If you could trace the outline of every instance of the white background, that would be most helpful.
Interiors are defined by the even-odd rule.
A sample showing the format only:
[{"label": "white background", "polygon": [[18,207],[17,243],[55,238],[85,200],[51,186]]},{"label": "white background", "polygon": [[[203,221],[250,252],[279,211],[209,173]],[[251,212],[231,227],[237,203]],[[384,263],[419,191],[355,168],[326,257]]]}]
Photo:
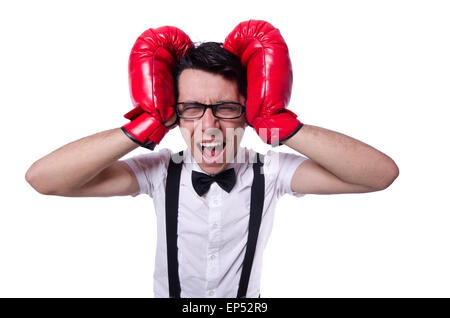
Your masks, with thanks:
[{"label": "white background", "polygon": [[[338,131],[368,143],[392,157],[400,168],[400,176],[388,190],[367,194],[293,197],[285,196],[280,200],[271,239],[265,253],[261,291],[263,297],[450,297],[450,236],[448,128],[450,100],[450,9],[447,1],[111,1],[2,1],[0,5],[0,102],[2,109],[0,247],[0,297],[152,297],[155,242],[155,216],[151,199],[145,196],[105,198],[65,198],[39,195],[25,182],[24,173],[34,161],[66,143],[97,132],[121,126],[126,122],[122,115],[132,107],[128,91],[127,64],[129,52],[136,38],[147,28],[171,25],[181,28],[195,41],[222,41],[240,21],[263,18],[279,28],[289,47],[294,71],[294,84],[290,107],[303,122]],[[178,129],[170,132],[159,146],[181,151],[184,145]],[[269,149],[249,127],[242,145],[264,152]],[[139,149],[129,155],[145,154],[146,149]],[[278,151],[290,152],[289,147],[283,146]]]}]

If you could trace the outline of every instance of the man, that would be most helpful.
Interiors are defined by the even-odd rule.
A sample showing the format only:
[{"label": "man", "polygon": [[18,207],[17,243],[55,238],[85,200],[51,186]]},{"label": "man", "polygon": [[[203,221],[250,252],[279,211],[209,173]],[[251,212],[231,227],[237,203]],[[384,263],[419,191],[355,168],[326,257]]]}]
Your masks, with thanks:
[{"label": "man", "polygon": [[[385,154],[355,139],[323,128],[302,124],[294,113],[285,108],[289,100],[292,77],[287,47],[277,29],[266,22],[249,20],[237,26],[223,44],[208,42],[195,47],[181,30],[171,27],[147,30],[138,38],[130,56],[130,88],[135,108],[125,115],[131,121],[122,127],[99,133],[66,145],[35,162],[27,172],[26,179],[39,193],[64,196],[107,196],[147,194],[153,198],[157,219],[158,234],[154,286],[155,297],[258,297],[263,251],[271,231],[276,202],[286,193],[300,197],[305,194],[361,193],[382,190],[389,186],[399,174],[396,164]],[[168,131],[177,125],[180,129],[188,147],[180,154],[165,149],[119,161],[120,158],[140,145],[153,150]],[[281,143],[297,151],[299,155],[269,150],[263,157],[239,145],[244,131],[249,124],[255,129],[263,141],[274,146]]]}]

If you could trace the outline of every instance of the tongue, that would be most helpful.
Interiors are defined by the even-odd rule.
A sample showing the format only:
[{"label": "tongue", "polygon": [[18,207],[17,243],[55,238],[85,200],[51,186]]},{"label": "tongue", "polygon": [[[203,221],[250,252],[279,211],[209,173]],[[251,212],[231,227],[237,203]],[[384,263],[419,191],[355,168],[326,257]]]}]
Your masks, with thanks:
[{"label": "tongue", "polygon": [[215,153],[215,147],[210,148],[206,147],[205,147],[204,151],[206,155],[210,157],[214,157]]}]

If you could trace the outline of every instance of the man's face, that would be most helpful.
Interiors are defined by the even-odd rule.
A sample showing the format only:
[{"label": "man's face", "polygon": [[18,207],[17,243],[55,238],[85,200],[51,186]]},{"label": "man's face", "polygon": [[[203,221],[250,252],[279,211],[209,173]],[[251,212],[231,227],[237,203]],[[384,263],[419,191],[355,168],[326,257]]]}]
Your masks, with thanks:
[{"label": "man's face", "polygon": [[[179,128],[196,161],[203,170],[210,174],[216,174],[225,168],[226,164],[233,161],[244,132],[246,125],[244,114],[236,119],[221,119],[214,117],[211,108],[208,108],[201,119],[184,119],[180,118]],[[245,106],[245,100],[243,96],[239,94],[238,88],[235,81],[229,81],[220,75],[194,69],[184,69],[179,77],[178,86],[179,95],[178,102],[198,102],[204,104],[215,104],[224,101],[237,102]]]}]

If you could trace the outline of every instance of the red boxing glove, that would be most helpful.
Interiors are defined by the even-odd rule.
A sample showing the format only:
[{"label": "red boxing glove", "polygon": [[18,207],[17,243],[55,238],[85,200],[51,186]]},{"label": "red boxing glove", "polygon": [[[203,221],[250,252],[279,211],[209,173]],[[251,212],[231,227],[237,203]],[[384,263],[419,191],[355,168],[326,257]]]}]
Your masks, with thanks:
[{"label": "red boxing glove", "polygon": [[152,150],[162,139],[169,129],[175,128],[176,123],[167,128],[163,123],[175,115],[174,105],[175,105],[174,82],[173,73],[179,60],[193,44],[188,36],[178,28],[169,26],[164,26],[156,29],[149,29],[142,33],[136,41],[132,49],[129,59],[129,81],[131,97],[135,108],[123,116],[131,122],[121,127],[125,134],[138,144]]},{"label": "red boxing glove", "polygon": [[297,118],[296,114],[286,108],[290,100],[293,76],[292,69],[287,46],[279,31],[268,22],[255,20],[251,20],[240,23],[225,39],[223,47],[239,57],[242,63],[247,69],[247,97],[246,116],[248,124],[253,127],[261,138],[267,143],[275,146],[294,135],[303,125]]}]

